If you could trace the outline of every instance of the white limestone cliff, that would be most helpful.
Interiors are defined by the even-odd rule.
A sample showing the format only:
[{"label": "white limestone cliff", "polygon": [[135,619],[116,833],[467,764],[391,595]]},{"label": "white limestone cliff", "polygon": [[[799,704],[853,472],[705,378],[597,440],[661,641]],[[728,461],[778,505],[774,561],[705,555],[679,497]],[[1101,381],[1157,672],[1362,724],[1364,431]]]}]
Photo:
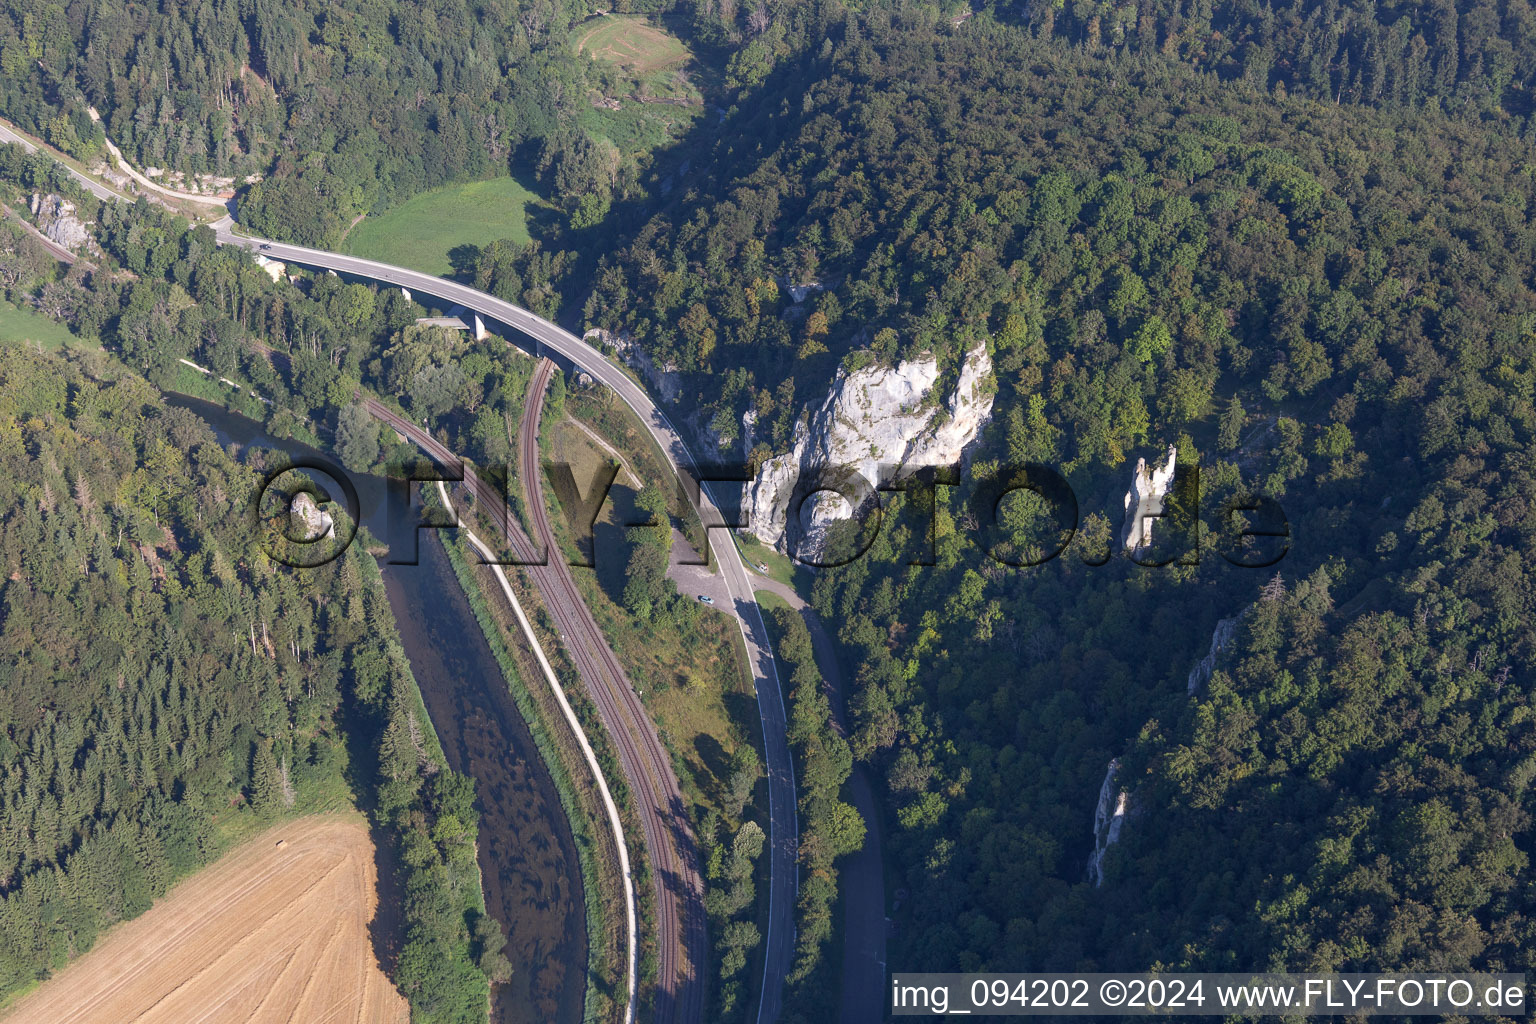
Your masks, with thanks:
[{"label": "white limestone cliff", "polygon": [[308,492],[300,492],[291,500],[289,510],[290,520],[298,529],[298,536],[305,542],[333,538],[335,534],[333,517],[319,508]]},{"label": "white limestone cliff", "polygon": [[1129,809],[1129,795],[1126,790],[1115,788],[1120,764],[1119,758],[1110,761],[1102,784],[1094,817],[1094,848],[1088,862],[1088,876],[1096,887],[1103,883],[1103,861],[1108,849],[1118,841]]},{"label": "white limestone cliff", "polygon": [[811,280],[801,283],[795,283],[786,278],[780,278],[778,282],[788,294],[792,304],[798,305],[814,294],[825,290],[825,285],[820,280]]},{"label": "white limestone cliff", "polygon": [[[879,484],[881,466],[899,467],[902,472],[925,466],[959,464],[967,447],[973,443],[992,413],[991,361],[984,345],[967,352],[953,392],[941,408],[933,392],[940,373],[936,359],[930,356],[904,361],[893,367],[870,366],[848,373],[840,368],[822,405],[797,425],[792,450],[766,461],[743,490],[742,509],[743,529],[765,543],[783,548],[786,542],[789,508],[800,475],[825,470],[855,472],[871,490]],[[820,492],[798,510],[805,533],[797,554],[812,558],[820,551],[826,528],[856,511],[838,494]]]},{"label": "white limestone cliff", "polygon": [[76,207],[74,203],[56,194],[34,194],[31,198],[30,207],[38,228],[44,235],[57,244],[72,251],[96,254],[100,252],[85,223],[76,216]]},{"label": "white limestone cliff", "polygon": [[1135,556],[1150,544],[1153,521],[1144,517],[1162,511],[1162,500],[1171,488],[1174,477],[1177,451],[1171,444],[1167,449],[1164,465],[1149,471],[1145,458],[1139,458],[1131,486],[1125,497],[1125,523],[1122,538],[1122,547]]}]

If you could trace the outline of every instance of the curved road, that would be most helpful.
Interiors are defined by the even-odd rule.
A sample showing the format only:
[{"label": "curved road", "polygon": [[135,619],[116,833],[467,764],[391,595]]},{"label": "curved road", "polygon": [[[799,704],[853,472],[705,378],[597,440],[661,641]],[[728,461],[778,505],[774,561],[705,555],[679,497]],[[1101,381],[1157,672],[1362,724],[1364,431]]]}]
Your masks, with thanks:
[{"label": "curved road", "polygon": [[[44,149],[44,154],[59,162],[76,182],[100,199],[133,202],[131,198],[102,184],[96,180],[82,173],[60,160],[54,153]],[[0,122],[0,143],[11,143],[18,144],[29,153],[36,153],[41,148],[28,137],[4,122]]]},{"label": "curved road", "polygon": [[[689,488],[709,535],[709,546],[726,582],[729,604],[744,639],[762,721],[769,800],[770,893],[758,1024],[773,1024],[782,1006],[783,981],[789,969],[794,946],[794,910],[798,886],[798,826],[793,765],[787,738],[787,715],[766,627],[754,595],[752,582],[730,537],[722,535],[725,521],[706,484]],[[529,311],[461,283],[396,266],[343,254],[234,234],[234,221],[227,217],[213,224],[219,243],[236,246],[276,259],[370,279],[456,304],[532,339],[538,355],[554,353],[615,391],[640,419],[682,480],[697,483],[700,474],[692,456],[675,428],[639,385],[580,338]]]},{"label": "curved road", "polygon": [[[753,592],[753,586],[734,543],[719,536],[725,522],[690,452],[669,420],[631,378],[583,340],[527,310],[460,283],[387,264],[331,252],[235,234],[232,215],[212,224],[219,243],[261,252],[276,259],[368,278],[459,304],[532,339],[540,356],[546,347],[617,392],[647,428],[682,481],[694,483],[690,489],[707,532],[708,546],[721,567],[730,602],[747,650],[762,723],[769,798],[769,842],[770,892],[758,1024],[774,1024],[782,1005],[782,991],[794,946],[794,909],[798,886],[798,826],[793,765],[787,739],[787,714],[765,624]],[[61,162],[71,176],[99,199],[132,200]],[[0,142],[15,142],[34,153],[40,147],[5,123],[0,123]]]}]

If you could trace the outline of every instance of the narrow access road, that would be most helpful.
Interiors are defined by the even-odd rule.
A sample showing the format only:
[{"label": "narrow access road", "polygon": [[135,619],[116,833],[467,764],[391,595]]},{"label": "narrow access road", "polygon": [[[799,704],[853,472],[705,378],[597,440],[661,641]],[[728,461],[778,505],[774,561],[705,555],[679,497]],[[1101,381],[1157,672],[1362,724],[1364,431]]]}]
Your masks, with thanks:
[{"label": "narrow access road", "polygon": [[[509,581],[503,566],[494,562],[496,554],[466,527],[465,534],[472,545],[491,566],[492,571],[507,601],[573,736],[578,743],[603,803],[619,863],[624,894],[627,942],[626,963],[626,1007],[623,1024],[635,1024],[638,964],[638,928],[634,878],[621,816],[610,790],[601,765],[581,723],[573,710],[533,628]],[[444,482],[438,481],[438,490],[450,513],[453,508]]]},{"label": "narrow access road", "polygon": [[764,942],[764,961],[757,1024],[773,1024],[782,1009],[783,986],[794,952],[799,840],[793,764],[787,738],[787,715],[765,623],[755,600],[752,580],[726,530],[726,522],[691,453],[667,417],[628,374],[579,337],[525,309],[458,282],[388,264],[332,252],[236,234],[233,220],[227,216],[213,225],[220,244],[238,246],[275,259],[364,278],[466,307],[492,325],[499,324],[532,340],[537,355],[552,354],[581,369],[617,393],[648,430],[695,502],[709,537],[709,547],[726,582],[728,602],[720,607],[734,614],[748,653],[762,726],[769,801],[769,904]]},{"label": "narrow access road", "polygon": [[189,202],[213,208],[228,208],[234,197],[233,193],[213,196],[168,188],[153,181],[133,167],[115,144],[104,136],[106,147],[121,170],[141,187],[173,200]]}]

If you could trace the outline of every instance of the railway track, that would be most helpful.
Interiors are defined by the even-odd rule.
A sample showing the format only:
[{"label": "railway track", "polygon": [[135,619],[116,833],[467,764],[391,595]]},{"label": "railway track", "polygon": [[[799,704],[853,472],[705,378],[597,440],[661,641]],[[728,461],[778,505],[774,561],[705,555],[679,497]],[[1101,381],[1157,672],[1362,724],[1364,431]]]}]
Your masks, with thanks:
[{"label": "railway track", "polygon": [[[782,988],[791,962],[794,927],[794,900],[798,887],[798,822],[793,765],[787,741],[787,714],[761,611],[756,604],[751,580],[734,545],[713,539],[705,545],[720,558],[751,667],[762,725],[769,808],[769,893],[757,1024],[773,1024],[781,1010]],[[639,386],[581,339],[524,309],[458,283],[375,261],[238,234],[232,212],[212,225],[218,243],[269,254],[272,258],[368,278],[382,285],[420,289],[426,294],[466,305],[493,322],[503,324],[583,366],[618,395],[640,419],[680,479],[699,478],[699,470],[680,435]],[[673,1020],[693,1024],[702,1018],[704,948],[702,907],[698,906],[685,929],[691,951],[683,958],[693,968],[670,996]],[[415,425],[379,406],[373,413],[419,443],[447,465],[459,465],[457,457]],[[86,189],[103,200],[132,201],[64,162],[65,170]],[[0,142],[17,142],[30,153],[40,151],[37,145],[0,120]],[[707,486],[702,485],[693,500],[712,522],[721,518]],[[680,803],[675,810],[690,855],[695,850]],[[677,888],[696,895],[699,889],[684,873]],[[492,488],[492,508],[506,506]],[[471,473],[466,473],[466,485],[478,486]],[[514,525],[505,513],[502,530]]]},{"label": "railway track", "polygon": [[642,824],[652,856],[653,887],[656,891],[659,977],[674,979],[672,990],[658,994],[657,1021],[696,1022],[702,1019],[706,955],[702,884],[695,841],[684,802],[670,759],[628,677],[576,588],[570,569],[560,554],[544,500],[537,439],[545,394],[556,365],[543,358],[531,383],[519,432],[519,473],[539,538],[548,554],[546,570],[557,578],[566,599],[560,604],[575,612],[576,632],[562,625],[572,650],[581,649],[582,672],[611,736],[622,737],[623,759],[637,770],[627,772],[642,808]]},{"label": "railway track", "polygon": [[[542,359],[532,381],[519,430],[519,471],[532,513],[544,564],[523,566],[534,582],[614,744],[640,818],[656,899],[656,939],[658,982],[654,1019],[662,1024],[699,1024],[703,1018],[706,953],[705,921],[697,849],[680,790],[667,753],[621,665],[582,598],[559,550],[544,502],[537,442],[538,424],[554,363]],[[541,552],[513,518],[502,494],[423,429],[369,398],[369,413],[408,437],[445,466],[463,467],[465,485],[479,506],[489,511],[517,559],[528,564],[540,560]]]}]

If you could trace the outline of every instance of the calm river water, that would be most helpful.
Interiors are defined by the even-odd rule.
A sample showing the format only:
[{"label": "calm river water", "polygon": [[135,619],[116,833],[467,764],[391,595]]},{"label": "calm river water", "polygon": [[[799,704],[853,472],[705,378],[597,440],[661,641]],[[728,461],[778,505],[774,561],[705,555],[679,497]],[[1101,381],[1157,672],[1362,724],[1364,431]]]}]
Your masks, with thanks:
[{"label": "calm river water", "polygon": [[[475,778],[481,814],[479,856],[487,907],[506,929],[513,979],[493,995],[493,1017],[500,1024],[578,1024],[582,1019],[587,948],[580,867],[575,845],[557,792],[434,531],[420,533],[418,565],[381,565],[389,600],[410,664],[452,769]],[[207,402],[178,395],[167,400],[204,418],[225,445],[257,445],[284,450],[293,458],[328,456],[295,442],[276,441],[264,435],[261,424]],[[381,480],[353,477],[359,493],[361,519],[376,537],[385,538]]]}]

